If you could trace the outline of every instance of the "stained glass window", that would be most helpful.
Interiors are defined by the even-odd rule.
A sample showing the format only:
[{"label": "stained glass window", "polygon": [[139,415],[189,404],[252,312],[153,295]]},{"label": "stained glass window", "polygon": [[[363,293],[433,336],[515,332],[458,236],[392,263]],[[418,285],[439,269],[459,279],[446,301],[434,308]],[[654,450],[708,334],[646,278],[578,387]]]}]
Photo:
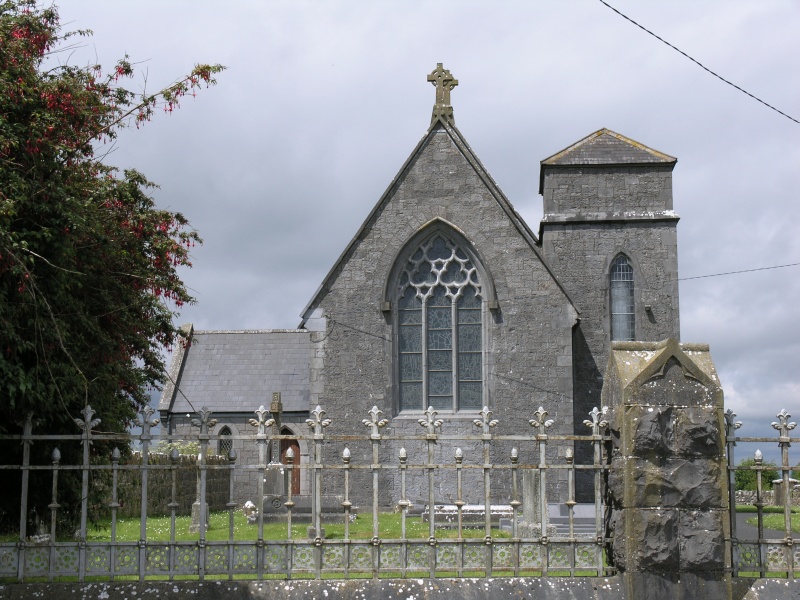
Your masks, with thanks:
[{"label": "stained glass window", "polygon": [[612,264],[610,275],[611,315],[611,341],[635,341],[635,314],[634,291],[634,275],[632,266],[627,256],[619,255]]},{"label": "stained glass window", "polygon": [[398,360],[400,410],[423,410],[430,406],[439,410],[480,410],[483,404],[482,301],[480,278],[473,262],[454,240],[440,232],[421,245],[407,260],[398,278],[397,296]]}]

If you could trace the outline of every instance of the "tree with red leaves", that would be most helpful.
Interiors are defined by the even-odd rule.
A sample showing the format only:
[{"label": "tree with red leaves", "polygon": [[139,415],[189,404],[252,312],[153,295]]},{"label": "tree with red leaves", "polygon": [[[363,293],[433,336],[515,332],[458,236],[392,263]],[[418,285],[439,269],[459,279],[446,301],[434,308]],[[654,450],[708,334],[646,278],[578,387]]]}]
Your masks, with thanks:
[{"label": "tree with red leaves", "polygon": [[138,409],[148,402],[149,391],[165,382],[162,350],[184,342],[174,321],[177,308],[194,301],[177,275],[177,268],[190,265],[190,248],[201,240],[182,215],[157,208],[149,194],[153,185],[136,171],[119,171],[96,158],[96,149],[113,138],[120,129],[148,122],[157,110],[173,111],[184,96],[213,83],[222,66],[198,65],[189,74],[156,94],[133,93],[121,84],[135,73],[127,57],[106,74],[99,66],[54,65],[53,53],[64,47],[67,38],[89,35],[88,31],[62,32],[56,7],[42,8],[32,0],[0,1],[0,432],[16,432],[29,414],[41,433],[78,433],[74,418],[89,403],[102,421],[99,430],[119,432],[129,426]]}]

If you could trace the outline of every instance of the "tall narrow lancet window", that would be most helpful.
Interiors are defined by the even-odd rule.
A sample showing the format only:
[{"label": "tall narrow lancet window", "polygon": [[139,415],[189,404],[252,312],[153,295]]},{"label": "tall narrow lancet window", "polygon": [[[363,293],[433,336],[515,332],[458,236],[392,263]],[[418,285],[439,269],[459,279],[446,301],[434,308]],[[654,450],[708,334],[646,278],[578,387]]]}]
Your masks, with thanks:
[{"label": "tall narrow lancet window", "polygon": [[423,410],[430,406],[438,410],[480,410],[483,403],[483,316],[482,290],[478,273],[470,256],[452,239],[443,233],[437,233],[412,252],[399,274],[397,296],[399,410]]},{"label": "tall narrow lancet window", "polygon": [[217,454],[223,456],[227,456],[233,447],[232,433],[230,427],[225,426],[220,429],[219,433],[218,450]]},{"label": "tall narrow lancet window", "polygon": [[632,266],[628,258],[624,255],[619,255],[612,263],[610,277],[611,314],[611,341],[635,341],[634,275]]}]

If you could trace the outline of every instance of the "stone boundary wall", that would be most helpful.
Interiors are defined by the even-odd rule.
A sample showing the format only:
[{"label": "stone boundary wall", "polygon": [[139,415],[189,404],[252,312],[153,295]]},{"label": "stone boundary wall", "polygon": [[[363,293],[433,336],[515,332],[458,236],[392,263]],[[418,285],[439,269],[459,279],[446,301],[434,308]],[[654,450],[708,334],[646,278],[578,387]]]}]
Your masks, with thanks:
[{"label": "stone boundary wall", "polygon": [[[735,493],[735,500],[737,505],[753,505],[757,500],[755,491],[747,490],[737,490]],[[769,491],[763,491],[761,495],[764,505],[773,506],[782,506],[782,493],[779,497],[777,503],[775,497],[775,492],[771,490]],[[800,490],[794,488],[791,493],[791,506],[800,506]]]},{"label": "stone boundary wall", "polygon": [[[179,455],[176,477],[176,500],[179,505],[176,511],[177,516],[190,515],[192,505],[196,499],[198,471],[196,455]],[[170,469],[150,469],[148,473],[148,516],[169,516],[171,512],[168,506],[172,499],[172,474]],[[119,502],[122,506],[117,512],[117,517],[139,517],[141,512],[141,481],[142,471],[136,469],[126,470],[120,469],[119,474],[118,492]],[[208,469],[206,483],[207,501],[211,510],[224,510],[229,499],[230,470],[224,469]],[[149,465],[172,465],[170,457],[166,454],[149,454]],[[210,456],[205,460],[209,466],[229,464],[227,458],[219,456]],[[141,465],[141,454],[135,453],[126,464],[131,465]]]},{"label": "stone boundary wall", "polygon": [[[436,579],[320,581],[309,580],[233,582],[225,581],[207,581],[80,583],[41,583],[0,585],[0,600],[12,600],[78,598],[89,600],[121,600],[133,598],[148,600],[303,600],[310,598],[335,598],[345,600],[381,600],[385,598],[441,600],[518,600],[522,598],[541,600],[630,600],[619,577],[599,578],[500,578],[483,581],[472,579]],[[736,578],[729,597],[733,600],[786,600],[800,598],[800,580]],[[704,584],[693,581],[677,584],[678,598],[717,598],[705,594]]]}]

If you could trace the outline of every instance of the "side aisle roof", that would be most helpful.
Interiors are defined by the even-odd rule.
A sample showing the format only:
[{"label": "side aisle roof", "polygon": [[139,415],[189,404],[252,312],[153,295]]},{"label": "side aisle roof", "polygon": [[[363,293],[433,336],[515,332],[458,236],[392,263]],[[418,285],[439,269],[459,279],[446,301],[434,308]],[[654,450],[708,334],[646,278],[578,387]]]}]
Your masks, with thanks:
[{"label": "side aisle roof", "polygon": [[284,412],[308,411],[310,392],[309,376],[311,351],[310,333],[305,330],[193,331],[189,325],[183,328],[193,342],[186,348],[180,347],[173,356],[169,383],[164,387],[159,406],[160,411],[180,414],[193,413],[204,407],[216,413],[227,412],[251,413],[262,405],[268,405],[272,392],[281,390]]}]

